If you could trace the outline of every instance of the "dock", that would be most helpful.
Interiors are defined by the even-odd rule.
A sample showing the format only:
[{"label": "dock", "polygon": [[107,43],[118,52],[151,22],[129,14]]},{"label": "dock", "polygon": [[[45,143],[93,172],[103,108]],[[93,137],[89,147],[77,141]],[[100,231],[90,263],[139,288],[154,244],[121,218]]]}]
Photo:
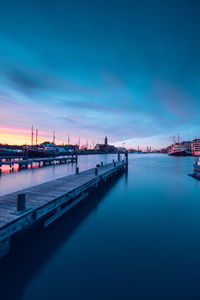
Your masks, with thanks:
[{"label": "dock", "polygon": [[123,161],[114,161],[111,163],[103,166],[103,162],[95,167],[86,171],[80,172],[78,165],[76,168],[76,173],[73,175],[67,176],[48,182],[41,184],[16,192],[0,197],[0,258],[1,258],[8,254],[10,247],[10,240],[15,234],[38,222],[42,223],[44,227],[47,227],[86,197],[94,191],[94,189],[101,188],[106,181],[117,174],[126,170],[128,166],[128,153]]},{"label": "dock", "polygon": [[32,166],[31,167],[35,164],[37,164],[38,167],[44,166],[52,164],[58,164],[72,162],[77,162],[77,155],[73,155],[69,154],[71,155],[60,155],[51,157],[35,158],[27,159],[29,158],[19,157],[0,157],[0,172],[2,168],[2,166],[9,166],[11,169],[14,168],[14,165],[18,165],[19,170],[20,169],[24,168],[28,168],[28,166]]}]

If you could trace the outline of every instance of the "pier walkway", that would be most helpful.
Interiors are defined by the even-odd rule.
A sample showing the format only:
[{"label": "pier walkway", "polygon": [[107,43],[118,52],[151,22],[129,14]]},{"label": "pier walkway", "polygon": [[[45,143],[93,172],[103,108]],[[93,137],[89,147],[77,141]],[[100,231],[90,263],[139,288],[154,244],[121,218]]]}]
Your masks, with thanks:
[{"label": "pier walkway", "polygon": [[0,197],[0,258],[6,255],[9,251],[10,243],[10,239],[13,235],[40,220],[42,221],[45,227],[49,225],[75,205],[90,194],[93,190],[118,173],[124,171],[127,167],[128,162],[126,157],[126,161],[118,161],[104,166],[102,163],[95,168],[79,173],[79,167],[76,168],[76,174],[64,177],[16,192]]}]

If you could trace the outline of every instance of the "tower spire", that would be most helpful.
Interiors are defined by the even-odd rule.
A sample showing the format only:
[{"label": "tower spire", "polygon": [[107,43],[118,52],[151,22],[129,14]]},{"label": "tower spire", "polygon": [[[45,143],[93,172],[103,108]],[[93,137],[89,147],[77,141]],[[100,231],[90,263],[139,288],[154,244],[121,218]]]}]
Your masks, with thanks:
[{"label": "tower spire", "polygon": [[55,144],[55,131],[53,131],[53,144]]}]

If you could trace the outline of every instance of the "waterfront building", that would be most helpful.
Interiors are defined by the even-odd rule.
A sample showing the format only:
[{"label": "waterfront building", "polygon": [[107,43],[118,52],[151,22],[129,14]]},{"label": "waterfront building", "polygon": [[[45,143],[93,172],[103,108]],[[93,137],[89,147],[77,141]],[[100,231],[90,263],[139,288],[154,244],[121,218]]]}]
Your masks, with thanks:
[{"label": "waterfront building", "polygon": [[111,145],[108,144],[108,140],[106,135],[104,142],[104,144],[97,144],[94,148],[95,151],[105,152],[106,153],[110,153],[117,152],[117,148],[115,146]]},{"label": "waterfront building", "polygon": [[195,155],[200,155],[200,139],[199,138],[195,138],[194,140],[193,138],[191,145],[192,155],[197,156]]}]

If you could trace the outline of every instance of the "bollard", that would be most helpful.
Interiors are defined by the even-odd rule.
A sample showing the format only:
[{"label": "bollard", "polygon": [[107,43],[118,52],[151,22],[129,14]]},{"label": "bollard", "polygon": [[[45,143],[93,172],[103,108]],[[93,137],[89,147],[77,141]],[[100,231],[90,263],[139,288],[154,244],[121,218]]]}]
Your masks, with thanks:
[{"label": "bollard", "polygon": [[76,174],[79,174],[79,167],[76,167]]},{"label": "bollard", "polygon": [[126,149],[125,154],[125,158],[127,164],[128,162],[128,151]]},{"label": "bollard", "polygon": [[103,167],[103,162],[101,162],[101,167]]},{"label": "bollard", "polygon": [[95,176],[99,175],[98,174],[98,168],[96,168],[94,169],[95,173]]},{"label": "bollard", "polygon": [[17,211],[19,212],[25,210],[25,194],[23,193],[21,193],[17,195]]},{"label": "bollard", "polygon": [[118,161],[120,161],[120,152],[119,149],[117,155],[118,153]]}]

